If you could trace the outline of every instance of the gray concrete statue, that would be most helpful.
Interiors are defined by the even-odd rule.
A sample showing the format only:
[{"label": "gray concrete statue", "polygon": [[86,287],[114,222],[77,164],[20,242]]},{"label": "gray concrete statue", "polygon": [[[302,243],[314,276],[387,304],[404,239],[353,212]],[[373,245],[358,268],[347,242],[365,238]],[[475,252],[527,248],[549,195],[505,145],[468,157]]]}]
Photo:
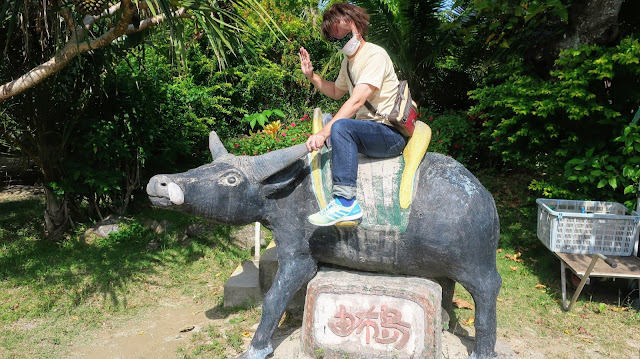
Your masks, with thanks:
[{"label": "gray concrete statue", "polygon": [[[391,208],[382,202],[390,200],[383,190],[388,184],[376,185],[376,176],[368,178],[379,203],[363,201],[364,219],[358,226],[316,227],[307,222],[307,215],[318,211],[321,196],[315,188],[320,177],[311,171],[311,157],[303,144],[257,156],[234,156],[226,151],[215,132],[211,132],[209,139],[213,162],[183,173],[154,176],[147,185],[147,191],[153,205],[167,207],[227,225],[244,225],[257,221],[272,231],[277,246],[279,267],[274,283],[264,299],[261,320],[248,350],[240,356],[244,359],[263,359],[273,352],[271,338],[290,300],[299,289],[316,274],[318,262],[359,270],[437,279],[443,289],[442,303],[445,310],[451,311],[454,285],[457,281],[472,294],[476,307],[475,327],[476,331],[475,344],[470,358],[490,358],[495,356],[496,330],[496,302],[502,280],[496,268],[496,252],[499,236],[499,221],[493,197],[470,172],[452,158],[434,153],[426,153],[415,173],[412,202],[408,208]],[[389,168],[386,161],[374,160],[371,166],[380,165]]]}]

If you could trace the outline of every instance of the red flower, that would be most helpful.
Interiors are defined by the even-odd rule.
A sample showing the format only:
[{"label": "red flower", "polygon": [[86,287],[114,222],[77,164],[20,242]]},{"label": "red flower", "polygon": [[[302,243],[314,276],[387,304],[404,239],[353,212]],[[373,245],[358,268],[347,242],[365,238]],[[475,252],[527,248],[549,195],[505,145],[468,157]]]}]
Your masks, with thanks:
[{"label": "red flower", "polygon": [[454,148],[457,149],[460,147],[458,144],[454,144]]},{"label": "red flower", "polygon": [[496,137],[495,140],[495,141],[499,141],[500,139],[500,137]]},{"label": "red flower", "polygon": [[434,120],[433,116],[430,116],[429,120],[432,121]]},{"label": "red flower", "polygon": [[296,124],[295,123],[291,123],[290,127],[293,127],[291,128],[296,127]]},{"label": "red flower", "polygon": [[277,142],[280,142],[280,139],[276,139]]},{"label": "red flower", "polygon": [[284,137],[286,137],[286,133],[284,132],[283,131],[281,135]]},{"label": "red flower", "polygon": [[240,145],[236,143],[236,144],[233,145],[237,148],[241,146]]},{"label": "red flower", "polygon": [[294,142],[296,139],[295,137],[290,139],[292,140],[290,141]]},{"label": "red flower", "polygon": [[259,153],[255,152],[254,151],[254,155],[257,155]]},{"label": "red flower", "polygon": [[443,143],[443,141],[441,140],[436,141],[439,143]]}]

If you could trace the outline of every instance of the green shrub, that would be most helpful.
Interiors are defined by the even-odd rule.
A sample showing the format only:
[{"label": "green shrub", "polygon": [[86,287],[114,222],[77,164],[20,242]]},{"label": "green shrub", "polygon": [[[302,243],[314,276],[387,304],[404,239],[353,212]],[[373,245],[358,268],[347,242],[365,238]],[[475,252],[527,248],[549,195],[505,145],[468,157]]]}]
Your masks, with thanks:
[{"label": "green shrub", "polygon": [[583,156],[574,158],[567,162],[565,168],[565,175],[568,180],[587,185],[591,187],[595,186],[601,194],[601,198],[621,200],[630,209],[635,208],[638,189],[638,183],[640,183],[640,126],[633,124],[623,128],[621,136],[615,138],[610,146],[598,150],[594,147],[589,148]]},{"label": "green shrub", "polygon": [[[593,199],[625,201],[637,183],[638,164],[632,158],[636,150],[628,145],[636,140],[627,138],[635,132],[634,128],[625,129],[631,118],[627,115],[637,108],[640,95],[640,45],[637,39],[627,38],[614,47],[586,46],[562,52],[549,79],[539,78],[519,60],[494,70],[479,88],[471,92],[471,97],[478,102],[470,111],[486,121],[482,137],[494,140],[489,148],[510,165],[545,173],[543,178],[532,184],[531,188],[551,197],[568,196]],[[627,154],[620,147],[621,140],[625,143]]]},{"label": "green shrub", "polygon": [[432,132],[432,136],[428,151],[436,152],[451,156],[467,167],[473,168],[477,168],[485,162],[487,155],[483,153],[483,149],[487,147],[482,145],[479,135],[482,124],[481,119],[476,116],[470,116],[463,112],[456,112],[452,111],[441,113],[436,113],[426,109],[421,109],[420,112],[426,114],[420,117],[425,123],[431,127]]},{"label": "green shrub", "polygon": [[209,129],[215,127],[221,132],[230,132],[226,123],[220,117],[229,107],[230,99],[215,95],[216,87],[197,86],[189,76],[174,78],[171,70],[153,49],[146,49],[144,59],[135,57],[135,53],[119,64],[103,80],[102,91],[93,92],[86,105],[89,110],[84,112],[72,132],[73,139],[68,146],[68,152],[61,163],[62,173],[60,180],[51,184],[59,195],[65,194],[77,204],[88,203],[87,210],[92,217],[96,209],[105,214],[125,211],[132,191],[142,186],[148,177],[156,173],[174,172],[191,168],[204,162],[209,156],[206,146]]}]

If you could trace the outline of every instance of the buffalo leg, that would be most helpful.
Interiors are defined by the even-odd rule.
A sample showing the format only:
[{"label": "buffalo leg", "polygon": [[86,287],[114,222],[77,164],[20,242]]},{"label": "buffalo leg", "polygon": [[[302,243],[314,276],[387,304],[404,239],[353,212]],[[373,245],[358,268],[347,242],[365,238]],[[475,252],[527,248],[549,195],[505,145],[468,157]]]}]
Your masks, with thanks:
[{"label": "buffalo leg", "polygon": [[475,342],[473,351],[469,359],[479,359],[492,358],[496,357],[495,348],[497,333],[497,321],[496,304],[501,285],[501,277],[495,269],[486,275],[476,276],[468,281],[461,281],[461,283],[471,294],[474,300],[476,309],[475,320]]},{"label": "buffalo leg", "polygon": [[279,259],[279,264],[277,273],[273,284],[267,293],[263,302],[262,309],[262,316],[259,325],[253,338],[249,349],[238,358],[242,359],[263,359],[273,352],[271,341],[272,336],[287,306],[295,294],[301,287],[305,283],[311,279],[315,274],[317,270],[317,263],[309,256],[302,256],[295,258],[283,258]]},{"label": "buffalo leg", "polygon": [[447,313],[449,320],[448,324],[449,328],[447,329],[451,332],[454,332],[455,326],[457,325],[457,321],[454,313],[452,309],[453,299],[455,287],[455,281],[451,279],[447,278],[438,278],[437,281],[442,289],[442,309]]}]

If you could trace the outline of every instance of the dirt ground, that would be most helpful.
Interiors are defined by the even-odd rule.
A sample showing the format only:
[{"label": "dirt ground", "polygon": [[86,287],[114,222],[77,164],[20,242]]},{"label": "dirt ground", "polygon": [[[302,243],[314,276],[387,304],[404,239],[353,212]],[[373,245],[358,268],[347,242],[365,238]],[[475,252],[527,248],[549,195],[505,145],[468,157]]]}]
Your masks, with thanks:
[{"label": "dirt ground", "polygon": [[[160,303],[157,307],[138,317],[108,325],[94,333],[89,333],[79,338],[61,354],[65,358],[103,358],[118,359],[141,358],[173,359],[181,356],[177,353],[179,347],[186,347],[194,334],[212,325],[224,331],[224,327],[230,320],[217,315],[215,310],[189,305],[190,299],[184,298],[180,303]],[[300,327],[291,327],[277,330],[273,340],[274,350],[273,359],[310,359],[299,353],[300,339]],[[473,337],[458,336],[443,331],[442,342],[443,359],[467,358],[473,345]],[[517,357],[508,343],[499,340],[496,349],[500,359],[512,359]],[[244,348],[249,345],[250,340],[246,338]],[[526,356],[528,358],[543,358],[543,356]],[[253,336],[255,326],[249,330]]]},{"label": "dirt ground", "polygon": [[[61,355],[65,358],[108,358],[112,359],[147,358],[169,359],[182,357],[177,352],[179,347],[187,347],[193,335],[212,325],[223,332],[230,319],[217,316],[215,310],[189,304],[190,298],[185,298],[181,303],[161,303],[154,309],[138,317],[108,325],[96,332],[87,334],[76,341]],[[585,358],[608,358],[605,351],[593,346],[587,355],[573,342],[565,338],[540,338],[532,328],[529,336],[524,336],[525,329],[519,334],[507,333],[499,328],[496,349],[499,359],[529,358],[536,359],[558,358],[562,359]],[[274,339],[274,351],[273,359],[310,359],[303,355],[299,355],[300,335],[300,327],[277,330]],[[442,347],[443,359],[467,358],[473,345],[473,336],[458,336],[445,331],[442,335]],[[249,330],[252,336],[245,339],[243,348],[247,348],[255,330],[255,326]],[[639,346],[629,337],[629,345],[633,347]],[[228,349],[229,357],[234,358],[233,350]],[[640,348],[638,356],[629,359],[640,358]]]}]

